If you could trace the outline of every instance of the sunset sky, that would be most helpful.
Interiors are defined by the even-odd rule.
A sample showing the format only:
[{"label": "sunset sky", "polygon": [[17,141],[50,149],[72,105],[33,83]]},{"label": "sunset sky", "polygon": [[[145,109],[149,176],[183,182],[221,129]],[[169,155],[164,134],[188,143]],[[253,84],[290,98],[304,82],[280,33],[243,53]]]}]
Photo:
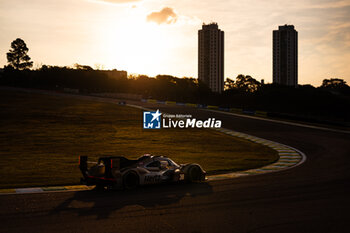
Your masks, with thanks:
[{"label": "sunset sky", "polygon": [[195,1],[183,0],[34,0],[0,0],[0,67],[7,65],[6,53],[10,48],[10,43],[17,38],[22,38],[29,48],[29,54],[34,62],[34,69],[43,64],[65,66],[71,66],[75,63],[96,67],[96,63],[107,69],[125,70],[131,73],[151,75],[168,74],[180,77],[184,76],[197,78],[197,53],[198,31],[203,23],[217,22],[221,30],[225,31],[225,77],[235,78],[239,74],[250,75],[259,80],[264,78],[266,82],[272,82],[272,31],[284,24],[293,24],[299,34],[299,83],[319,86],[324,78],[343,78],[350,84],[350,0],[270,0],[222,0],[218,1],[208,0]]}]

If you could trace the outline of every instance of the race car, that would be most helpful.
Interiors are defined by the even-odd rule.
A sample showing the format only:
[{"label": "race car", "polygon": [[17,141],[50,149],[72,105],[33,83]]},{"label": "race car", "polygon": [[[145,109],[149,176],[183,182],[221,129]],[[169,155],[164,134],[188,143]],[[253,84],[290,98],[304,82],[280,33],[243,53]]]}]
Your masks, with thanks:
[{"label": "race car", "polygon": [[131,189],[141,185],[177,182],[181,181],[186,182],[197,182],[205,180],[206,173],[199,164],[194,163],[188,164],[183,164],[179,165],[169,158],[162,156],[155,156],[146,154],[135,160],[130,160],[124,157],[119,156],[101,157],[97,160],[99,161],[89,168],[88,165],[88,156],[79,156],[79,166],[83,176],[81,183],[89,186],[92,185],[96,185],[96,188],[121,189]]}]

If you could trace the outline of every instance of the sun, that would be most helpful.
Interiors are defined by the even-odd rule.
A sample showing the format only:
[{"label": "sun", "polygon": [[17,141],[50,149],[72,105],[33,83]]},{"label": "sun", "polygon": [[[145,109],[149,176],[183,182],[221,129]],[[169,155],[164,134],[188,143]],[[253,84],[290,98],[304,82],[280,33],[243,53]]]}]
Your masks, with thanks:
[{"label": "sun", "polygon": [[104,36],[100,38],[99,42],[102,46],[105,52],[103,64],[109,69],[114,68],[127,70],[129,73],[150,74],[155,74],[157,70],[164,62],[165,57],[170,56],[169,49],[174,42],[174,38],[168,35],[167,31],[160,25],[153,23],[146,22],[145,18],[139,17],[129,17],[120,22],[121,21],[110,23],[104,27]]}]

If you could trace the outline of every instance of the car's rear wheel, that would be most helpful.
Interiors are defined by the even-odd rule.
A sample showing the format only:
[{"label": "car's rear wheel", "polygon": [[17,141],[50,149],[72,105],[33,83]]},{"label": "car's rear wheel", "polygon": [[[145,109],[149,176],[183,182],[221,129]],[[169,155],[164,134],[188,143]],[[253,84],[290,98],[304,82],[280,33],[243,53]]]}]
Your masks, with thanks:
[{"label": "car's rear wheel", "polygon": [[125,189],[132,189],[138,187],[139,183],[139,176],[135,173],[137,172],[131,171],[129,172],[127,172],[123,177],[123,184]]},{"label": "car's rear wheel", "polygon": [[196,182],[201,181],[202,177],[202,172],[200,167],[195,165],[193,166],[191,166],[188,171],[188,179],[186,179],[190,182]]}]

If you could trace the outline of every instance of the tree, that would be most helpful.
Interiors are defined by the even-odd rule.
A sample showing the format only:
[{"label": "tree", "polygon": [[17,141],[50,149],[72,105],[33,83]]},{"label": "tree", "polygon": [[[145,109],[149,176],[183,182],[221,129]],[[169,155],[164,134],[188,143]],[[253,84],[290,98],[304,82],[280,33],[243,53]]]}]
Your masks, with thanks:
[{"label": "tree", "polygon": [[74,67],[79,70],[83,70],[92,71],[93,69],[93,68],[87,65],[81,65],[77,63],[76,64],[75,62]]},{"label": "tree", "polygon": [[33,62],[29,60],[31,59],[28,55],[27,53],[29,49],[27,48],[26,44],[22,39],[18,38],[11,43],[11,48],[7,54],[7,59],[9,64],[17,70],[29,68],[33,66]]},{"label": "tree", "polygon": [[246,76],[241,74],[239,75],[238,75],[236,79],[235,86],[236,88],[245,92],[253,92],[257,91],[260,86],[261,86],[260,82],[259,82],[255,79],[248,75]]},{"label": "tree", "polygon": [[342,79],[334,78],[330,78],[332,79],[324,79],[322,83],[321,88],[325,88],[338,89],[346,87],[348,87],[348,86],[344,80]]},{"label": "tree", "polygon": [[336,93],[345,95],[349,96],[350,94],[350,86],[342,79],[334,78],[330,78],[332,79],[324,79],[321,86],[319,87],[322,89],[327,90],[333,93],[333,94],[337,94]]},{"label": "tree", "polygon": [[235,81],[229,78],[228,77],[224,83],[224,90],[228,90],[236,88],[236,86]]}]

